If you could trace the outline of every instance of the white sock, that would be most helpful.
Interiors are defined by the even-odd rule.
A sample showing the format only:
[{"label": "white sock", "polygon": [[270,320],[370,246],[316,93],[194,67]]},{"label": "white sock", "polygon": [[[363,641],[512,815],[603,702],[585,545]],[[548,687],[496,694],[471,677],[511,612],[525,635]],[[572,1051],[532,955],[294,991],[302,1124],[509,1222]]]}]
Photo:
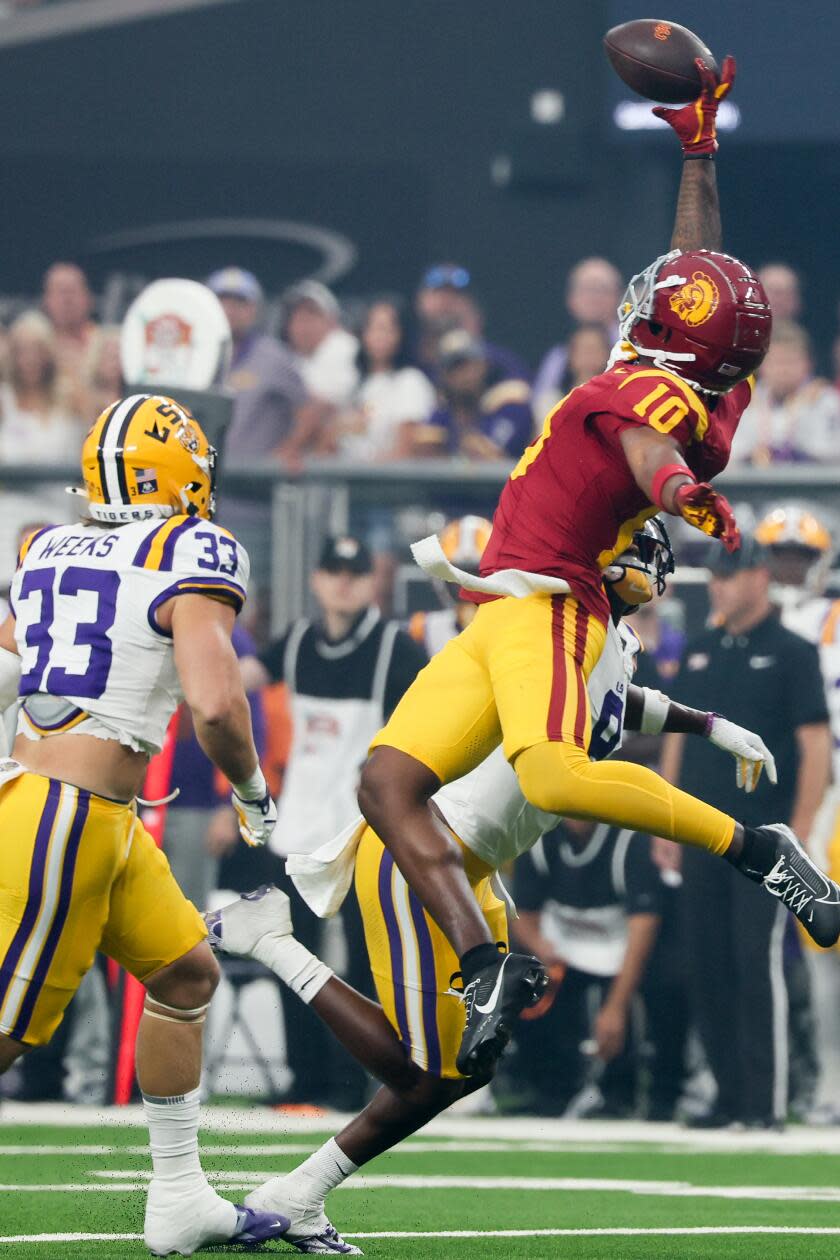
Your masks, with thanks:
[{"label": "white sock", "polygon": [[150,1136],[150,1146],[154,1178],[166,1180],[198,1177],[207,1182],[200,1163],[198,1143],[200,1092],[197,1088],[186,1094],[162,1098],[143,1095],[143,1104]]},{"label": "white sock", "polygon": [[358,1168],[344,1153],[338,1145],[336,1139],[332,1138],[284,1178],[284,1188],[289,1189],[294,1196],[308,1203],[322,1204],[329,1192],[346,1180]]},{"label": "white sock", "polygon": [[310,1003],[334,974],[332,970],[291,935],[277,935],[267,934],[258,941],[252,952],[252,956],[275,973],[306,1005]]}]

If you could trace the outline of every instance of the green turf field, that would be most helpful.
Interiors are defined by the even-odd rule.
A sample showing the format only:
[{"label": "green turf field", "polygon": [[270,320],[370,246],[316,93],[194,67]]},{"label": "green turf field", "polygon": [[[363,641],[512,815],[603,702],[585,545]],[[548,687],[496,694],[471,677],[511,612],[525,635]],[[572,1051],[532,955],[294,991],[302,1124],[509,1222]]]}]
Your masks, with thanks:
[{"label": "green turf field", "polygon": [[[570,1137],[555,1124],[510,1125],[511,1137],[499,1121],[462,1123],[457,1137],[445,1129],[414,1140],[368,1166],[353,1188],[336,1190],[327,1205],[334,1223],[373,1257],[579,1257],[583,1260],[691,1260],[695,1257],[826,1260],[840,1256],[840,1142],[835,1131],[822,1142],[818,1134],[792,1135],[763,1150],[748,1149],[746,1136],[707,1149],[687,1143],[685,1135],[658,1130],[656,1140],[644,1142],[640,1126],[609,1131],[578,1125]],[[0,1120],[0,1254],[22,1260],[26,1257],[105,1260],[146,1255],[136,1235],[142,1229],[143,1185],[148,1173],[144,1129],[131,1127],[21,1125]],[[220,1191],[235,1200],[265,1177],[294,1165],[326,1135],[284,1130],[281,1119],[248,1130],[254,1112],[226,1113],[222,1123],[209,1108],[203,1138],[204,1164]],[[274,1243],[264,1254],[298,1254]]]}]

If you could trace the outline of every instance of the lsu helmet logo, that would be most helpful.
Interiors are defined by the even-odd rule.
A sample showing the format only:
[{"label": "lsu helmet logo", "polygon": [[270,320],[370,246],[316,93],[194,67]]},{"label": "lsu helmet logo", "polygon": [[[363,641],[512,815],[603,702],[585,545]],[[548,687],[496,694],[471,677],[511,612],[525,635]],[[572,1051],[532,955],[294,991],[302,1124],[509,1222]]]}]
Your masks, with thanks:
[{"label": "lsu helmet logo", "polygon": [[713,315],[719,304],[719,290],[709,275],[700,271],[695,271],[691,279],[670,297],[669,304],[672,311],[691,328],[704,324]]}]

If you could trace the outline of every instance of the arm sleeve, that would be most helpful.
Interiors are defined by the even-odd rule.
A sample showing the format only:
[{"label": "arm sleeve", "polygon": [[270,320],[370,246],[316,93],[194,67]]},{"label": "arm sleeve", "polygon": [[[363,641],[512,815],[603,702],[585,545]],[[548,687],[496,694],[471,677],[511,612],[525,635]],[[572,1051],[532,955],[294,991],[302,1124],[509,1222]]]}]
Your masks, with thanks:
[{"label": "arm sleeve", "polygon": [[620,378],[610,394],[606,395],[594,418],[601,433],[615,437],[628,425],[645,426],[673,438],[683,450],[693,443],[701,443],[709,426],[709,414],[698,394],[688,385],[672,374],[653,368],[640,368]]},{"label": "arm sleeve", "polygon": [[662,887],[660,874],[653,862],[650,851],[650,838],[647,834],[635,833],[627,846],[624,865],[624,882],[625,886],[624,901],[627,914],[640,914],[645,913],[660,914],[662,909],[661,899]]},{"label": "arm sleeve", "polygon": [[828,721],[829,717],[827,707],[824,682],[817,647],[795,635],[790,653],[789,698],[791,714],[791,724],[794,729],[801,726]]},{"label": "arm sleeve", "polygon": [[389,718],[402,696],[412,683],[419,672],[426,664],[428,659],[424,648],[404,631],[399,630],[394,641],[393,652],[388,672],[384,698],[385,718]]},{"label": "arm sleeve", "polygon": [[287,630],[280,638],[272,643],[259,655],[259,659],[271,678],[272,683],[284,682],[284,669],[286,648],[288,640],[289,631]]}]

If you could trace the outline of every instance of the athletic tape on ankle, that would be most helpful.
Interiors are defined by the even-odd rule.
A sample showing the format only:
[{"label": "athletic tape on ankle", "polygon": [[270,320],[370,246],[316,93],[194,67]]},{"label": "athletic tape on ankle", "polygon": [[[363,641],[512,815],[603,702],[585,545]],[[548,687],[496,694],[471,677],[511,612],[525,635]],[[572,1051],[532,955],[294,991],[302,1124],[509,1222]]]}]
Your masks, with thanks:
[{"label": "athletic tape on ankle", "polygon": [[[144,1014],[157,1019],[178,1024],[191,1023],[203,1023],[206,1018],[206,1013],[209,1007],[209,1002],[196,1008],[185,1009],[168,1005],[147,995],[144,1004]],[[161,1010],[153,1010],[148,1003],[153,1003]]]}]

